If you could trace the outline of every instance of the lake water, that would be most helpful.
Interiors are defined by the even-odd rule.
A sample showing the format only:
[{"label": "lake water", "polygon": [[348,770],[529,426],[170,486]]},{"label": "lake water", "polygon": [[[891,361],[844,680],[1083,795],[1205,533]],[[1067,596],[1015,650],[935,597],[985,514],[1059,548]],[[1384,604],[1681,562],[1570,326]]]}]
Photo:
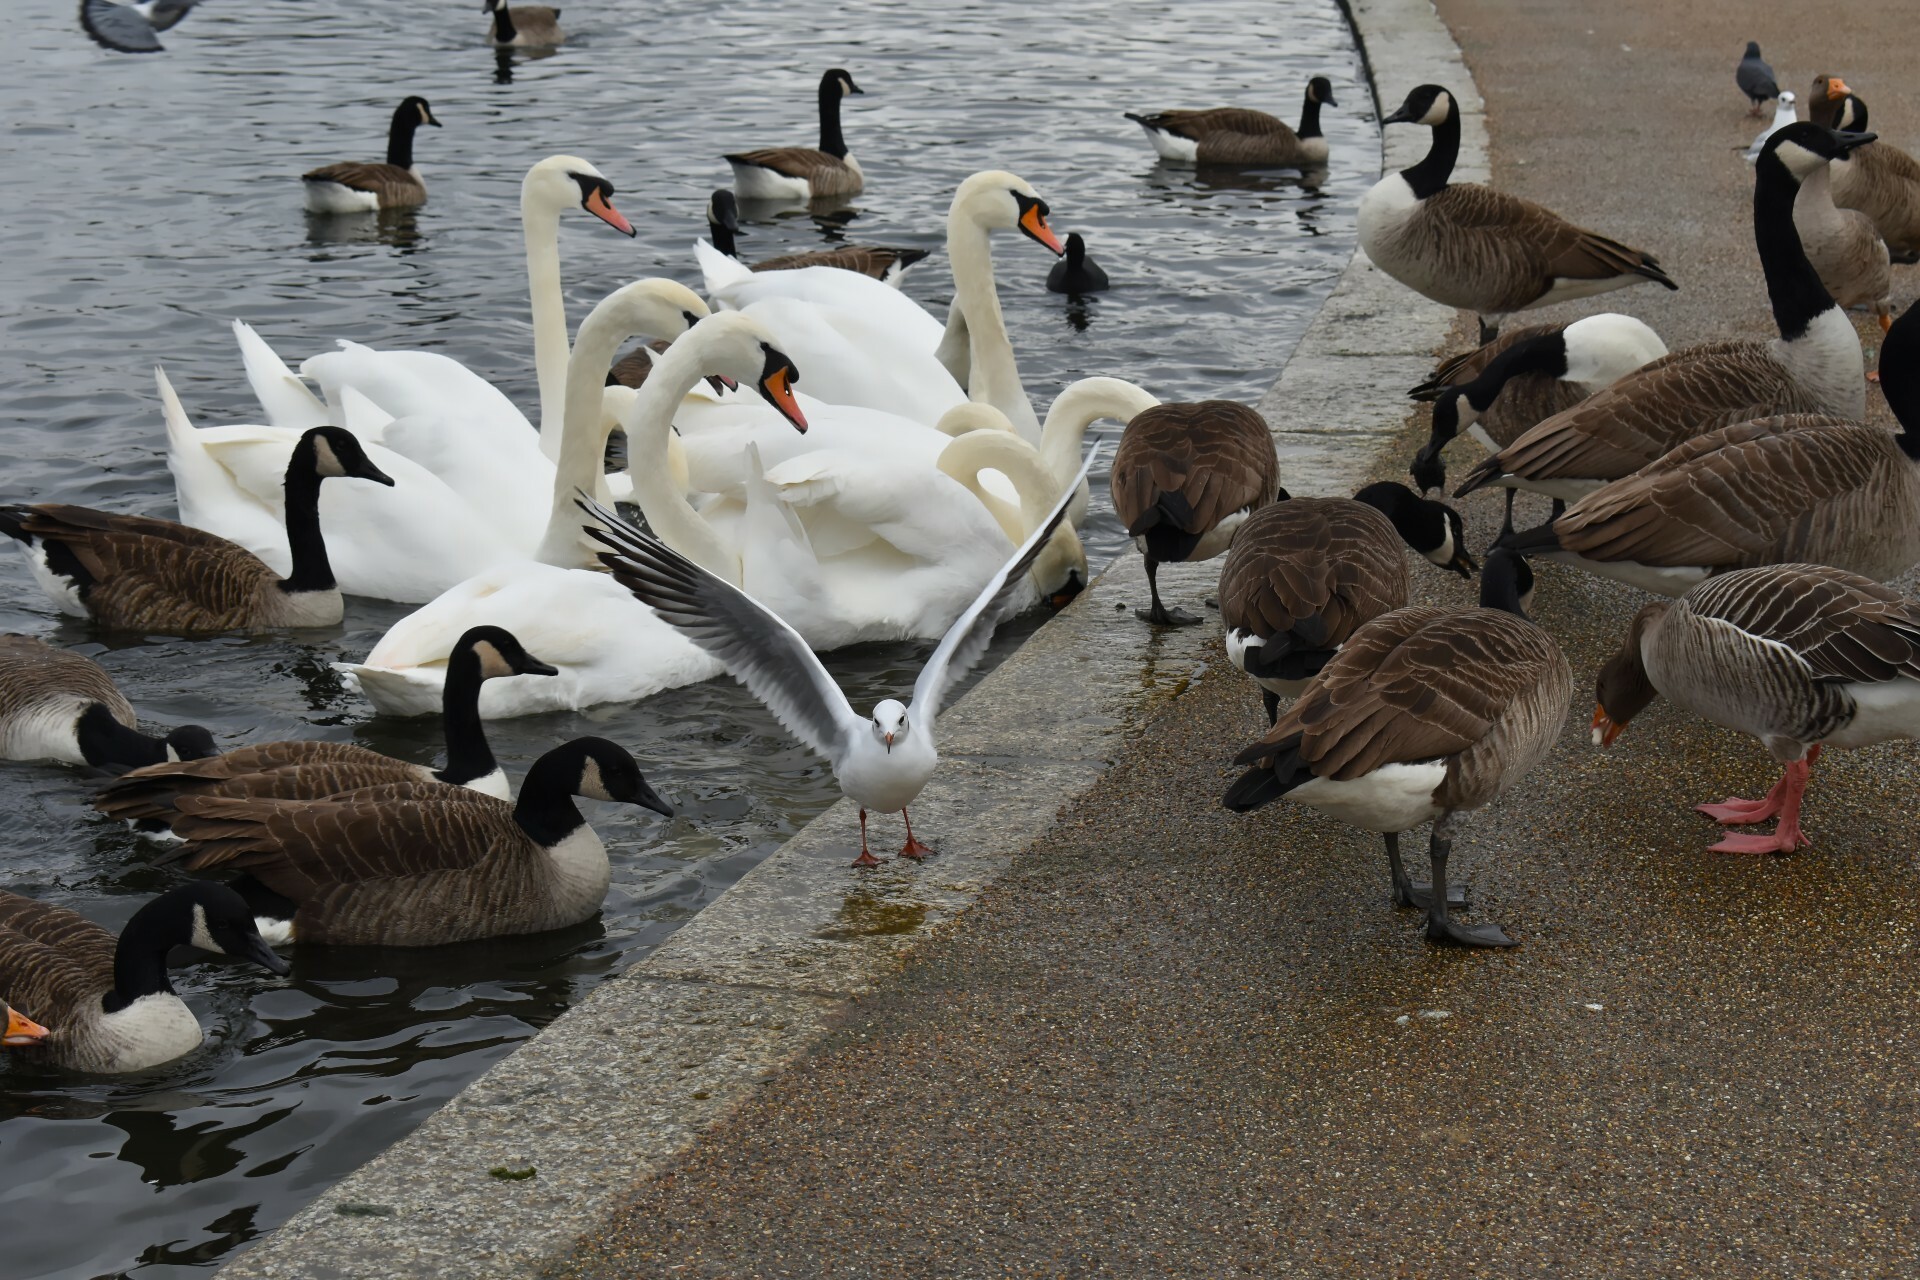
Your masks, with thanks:
[{"label": "lake water", "polygon": [[[13,0],[0,127],[0,500],[57,500],[171,517],[174,502],[150,368],[162,361],[198,424],[258,421],[226,324],[248,318],[291,363],[343,339],[453,354],[532,411],[535,398],[516,194],[525,168],[550,152],[585,155],[613,180],[637,241],[573,215],[561,235],[571,319],[624,281],[661,273],[698,285],[689,250],[727,150],[815,140],[814,87],[823,68],[845,65],[867,92],[848,101],[844,127],[871,185],[845,220],[749,210],[749,257],[794,251],[838,238],[939,249],[953,186],[977,168],[1008,167],[1031,181],[1113,277],[1115,290],[1081,305],[1044,292],[1048,254],[1014,235],[995,238],[1001,293],[1026,382],[1042,409],[1065,381],[1100,373],[1133,379],[1164,399],[1258,398],[1352,251],[1354,203],[1378,171],[1372,108],[1344,20],[1327,0],[965,2],[569,0],[571,42],[550,57],[496,56],[476,0],[368,4],[329,0],[207,0],[148,57],[98,51],[76,28],[73,0]],[[208,1029],[202,1051],[144,1077],[88,1081],[0,1065],[0,1272],[16,1280],[205,1272],[390,1142],[609,974],[635,961],[836,797],[830,775],[738,688],[722,680],[636,705],[495,724],[494,746],[515,774],[552,743],[591,731],[630,745],[676,819],[605,806],[591,815],[610,845],[615,881],[600,920],[560,935],[419,952],[302,950],[289,980],[207,964],[178,971],[175,983]],[[226,745],[291,737],[336,737],[422,761],[438,752],[438,722],[374,720],[328,666],[363,654],[403,608],[353,600],[339,632],[288,638],[102,642],[53,614],[11,549],[0,548],[0,628],[44,635],[99,657],[153,723],[206,723]],[[174,880],[129,833],[86,808],[91,780],[61,768],[0,764],[0,886],[72,906],[113,928]],[[1315,188],[1286,173],[1219,176],[1162,168],[1123,111],[1241,103],[1295,118],[1306,78],[1328,74],[1342,105],[1324,113],[1334,163]],[[321,222],[302,214],[299,172],[338,159],[380,159],[391,108],[408,92],[426,95],[444,126],[417,139],[432,198],[418,213]],[[832,656],[856,706],[907,686],[927,646],[892,644]],[[951,288],[943,253],[909,277],[907,292],[940,310]],[[1104,562],[1124,541],[1099,497],[1089,547]],[[1007,628],[999,655],[1038,619]]]}]

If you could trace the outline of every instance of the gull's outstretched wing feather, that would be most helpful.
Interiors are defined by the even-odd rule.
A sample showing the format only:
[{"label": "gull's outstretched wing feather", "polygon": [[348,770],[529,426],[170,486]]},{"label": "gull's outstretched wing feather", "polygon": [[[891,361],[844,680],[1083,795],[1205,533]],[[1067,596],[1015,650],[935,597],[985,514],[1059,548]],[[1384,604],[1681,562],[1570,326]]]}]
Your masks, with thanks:
[{"label": "gull's outstretched wing feather", "polygon": [[1101,447],[1095,443],[1074,480],[1065,487],[1046,521],[1023,543],[949,629],[915,682],[909,712],[914,723],[930,731],[951,685],[965,676],[984,654],[996,629],[1009,616],[1013,595],[1058,526],[1094,463]]},{"label": "gull's outstretched wing feather", "polygon": [[79,19],[83,29],[96,43],[118,52],[141,53],[162,51],[163,47],[156,34],[154,24],[134,8],[107,0],[80,0]]},{"label": "gull's outstretched wing feather", "polygon": [[624,520],[614,511],[582,496],[577,505],[605,527],[585,526],[587,534],[611,549],[598,555],[616,579],[663,620],[724,663],[730,674],[760,699],[787,729],[813,749],[838,764],[863,721],[852,709],[840,689],[799,634],[759,602]]}]

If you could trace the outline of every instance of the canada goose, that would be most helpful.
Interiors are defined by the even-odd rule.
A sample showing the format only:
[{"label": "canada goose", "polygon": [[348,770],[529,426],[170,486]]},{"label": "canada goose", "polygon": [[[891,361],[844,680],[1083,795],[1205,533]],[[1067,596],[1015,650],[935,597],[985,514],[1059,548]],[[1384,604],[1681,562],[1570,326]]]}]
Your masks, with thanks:
[{"label": "canada goose", "polygon": [[[1882,140],[1857,146],[1832,164],[1832,191],[1835,204],[1865,213],[1873,222],[1895,262],[1912,263],[1920,260],[1920,161],[1891,143]],[[1824,76],[1814,80],[1814,117],[1845,133],[1868,133],[1868,106],[1837,77]]]},{"label": "canada goose", "polygon": [[1313,167],[1327,164],[1328,144],[1321,132],[1319,114],[1321,105],[1337,106],[1329,79],[1317,75],[1307,82],[1298,133],[1276,117],[1256,110],[1237,108],[1167,111],[1144,115],[1127,112],[1126,118],[1140,124],[1161,159],[1183,164],[1258,167]]},{"label": "canada goose", "polygon": [[1802,179],[1793,206],[1794,225],[1808,259],[1836,304],[1843,308],[1866,307],[1875,314],[1883,332],[1892,324],[1890,253],[1870,217],[1856,209],[1837,207],[1833,196],[1832,175],[1833,161],[1813,167]]},{"label": "canada goose", "polygon": [[[1465,428],[1490,451],[1497,452],[1543,420],[1564,411],[1631,372],[1667,354],[1666,346],[1652,329],[1635,318],[1615,313],[1603,313],[1570,323],[1512,328],[1474,351],[1446,362],[1433,378],[1412,390],[1413,398],[1434,400],[1429,440],[1417,454],[1409,470],[1423,492],[1445,485],[1445,470],[1440,451]],[[1507,489],[1505,531],[1510,531],[1514,489]]]},{"label": "canada goose", "polygon": [[1862,576],[1818,564],[1780,564],[1729,573],[1699,584],[1674,601],[1649,604],[1635,616],[1621,649],[1600,671],[1592,732],[1595,745],[1608,747],[1657,694],[1716,724],[1757,737],[1786,772],[1764,800],[1730,799],[1694,807],[1726,825],[1746,825],[1778,816],[1775,831],[1762,835],[1730,835],[1712,848],[1733,853],[1790,853],[1809,843],[1798,821],[1811,766],[1825,746],[1849,748],[1920,736],[1920,602]]},{"label": "canada goose", "polygon": [[91,618],[108,627],[174,634],[331,626],[342,620],[342,600],[328,560],[318,512],[319,485],[324,478],[349,477],[390,485],[394,482],[370,462],[356,437],[339,427],[315,427],[302,434],[285,472],[285,516],[293,570],[284,580],[253,554],[229,541],[174,522],[58,504],[0,506],[0,531],[21,542],[36,578],[62,612]]},{"label": "canada goose", "polygon": [[[1551,637],[1522,612],[1524,562],[1502,550],[1487,556],[1478,608],[1454,610],[1415,605],[1386,614],[1356,631],[1263,739],[1236,756],[1236,763],[1253,765],[1223,796],[1224,807],[1242,813],[1284,796],[1385,837],[1395,905],[1427,907],[1427,939],[1476,946],[1515,945],[1497,925],[1464,926],[1452,918],[1449,906],[1465,898],[1449,889],[1446,872],[1456,813],[1487,805],[1548,755],[1564,722],[1572,684],[1567,661]],[[1431,819],[1431,886],[1410,883],[1399,855],[1398,834]]]},{"label": "canada goose", "polygon": [[1083,237],[1077,232],[1068,234],[1065,244],[1065,256],[1054,264],[1048,275],[1046,286],[1050,292],[1077,295],[1104,291],[1111,287],[1107,273],[1087,255]]},{"label": "canada goose", "polygon": [[1455,493],[1459,497],[1490,483],[1519,488],[1570,501],[1637,470],[1699,433],[1773,414],[1818,413],[1856,421],[1865,416],[1865,373],[1860,343],[1851,322],[1833,302],[1807,258],[1793,224],[1793,206],[1800,178],[1861,139],[1802,121],[1774,135],[1756,168],[1753,228],[1779,338],[1700,344],[1658,359],[1531,430],[1475,468]]},{"label": "canada goose", "polygon": [[203,881],[173,888],[137,910],[116,939],[106,929],[63,907],[0,891],[0,998],[36,1014],[52,1031],[29,1053],[52,1066],[78,1071],[120,1073],[142,1070],[175,1059],[201,1045],[202,1031],[192,1011],[174,992],[167,977],[168,955],[177,946],[190,946],[244,960],[281,976],[291,967],[262,941],[246,903],[229,887]]},{"label": "canada goose", "polygon": [[[752,272],[791,270],[815,266],[827,266],[855,272],[897,286],[908,269],[928,256],[928,250],[847,244],[820,250],[778,256],[751,264]],[[743,234],[739,228],[737,203],[733,192],[720,188],[711,194],[707,209],[709,239],[714,248],[728,257],[739,258],[735,240]]]},{"label": "canada goose", "polygon": [[1739,88],[1750,102],[1749,115],[1758,116],[1767,101],[1780,96],[1773,69],[1761,56],[1760,46],[1755,41],[1748,41],[1743,59],[1736,65],[1736,81]]},{"label": "canada goose", "polygon": [[1110,486],[1116,514],[1144,556],[1152,607],[1134,612],[1141,619],[1161,625],[1193,625],[1201,619],[1183,610],[1166,610],[1158,595],[1156,574],[1160,562],[1206,561],[1228,549],[1239,526],[1255,511],[1275,500],[1279,491],[1278,457],[1267,424],[1257,412],[1234,401],[1157,404],[1134,415],[1124,430],[1113,459]]},{"label": "canada goose", "polygon": [[139,53],[164,51],[156,32],[170,30],[188,15],[197,0],[142,0],[138,3],[122,4],[107,0],[80,0],[79,15],[81,26],[88,36],[104,47],[118,52]]},{"label": "canada goose", "polygon": [[631,754],[604,738],[586,737],[553,748],[531,766],[515,804],[467,790],[417,782],[390,783],[318,800],[181,796],[174,830],[186,840],[170,856],[194,870],[222,868],[247,873],[239,885],[259,914],[281,921],[288,937],[300,944],[426,946],[564,928],[599,911],[611,878],[604,844],[579,812],[573,797],[636,804],[669,817],[674,811],[649,788]]},{"label": "canada goose", "polygon": [[1724,427],[1688,441],[1635,473],[1595,491],[1543,526],[1514,535],[1507,542],[1525,554],[1547,556],[1660,594],[1679,595],[1707,576],[1775,563],[1818,562],[1884,582],[1920,561],[1920,318],[1910,309],[1887,334],[1883,349],[1882,388],[1903,429],[1897,435],[1876,427],[1818,415],[1785,415]]},{"label": "canada goose", "polygon": [[1480,319],[1482,341],[1491,340],[1505,316],[1515,311],[1577,299],[1651,281],[1677,289],[1652,256],[1572,224],[1546,208],[1486,186],[1448,181],[1458,155],[1461,129],[1458,107],[1451,92],[1432,84],[1417,87],[1382,124],[1415,123],[1432,127],[1432,145],[1427,157],[1409,169],[1385,176],[1362,197],[1357,213],[1358,237],[1369,258],[1390,276],[1434,301],[1475,312]]},{"label": "canada goose", "polygon": [[484,0],[483,11],[492,15],[489,27],[490,42],[497,46],[531,47],[556,45],[565,41],[566,36],[557,23],[561,9],[542,6],[518,6],[510,10],[508,0]]},{"label": "canada goose", "polygon": [[426,202],[427,188],[413,162],[413,136],[420,124],[441,127],[424,98],[410,95],[395,110],[390,127],[385,163],[340,162],[303,173],[306,210],[316,214],[337,214],[416,207]]},{"label": "canada goose", "polygon": [[0,760],[53,760],[115,771],[167,761],[190,761],[215,754],[216,748],[209,730],[197,725],[181,725],[160,739],[139,732],[134,709],[106,671],[93,660],[26,635],[0,635]]},{"label": "canada goose", "polygon": [[45,1040],[50,1033],[48,1029],[0,1001],[0,1010],[4,1010],[6,1025],[4,1035],[0,1037],[0,1048],[22,1048],[37,1044]]},{"label": "canada goose", "polygon": [[557,669],[528,654],[511,633],[497,627],[472,627],[457,640],[448,658],[443,700],[447,763],[441,770],[405,761],[350,743],[298,740],[258,744],[187,764],[159,764],[127,774],[99,792],[92,803],[106,815],[141,824],[170,823],[182,794],[315,799],[384,783],[421,782],[463,787],[504,800],[511,797],[508,783],[490,748],[478,707],[481,688],[485,680],[523,675],[553,676]]},{"label": "canada goose", "polygon": [[1435,564],[1471,579],[1477,568],[1465,547],[1460,515],[1440,502],[1421,499],[1401,484],[1385,482],[1368,485],[1351,498],[1281,498],[1251,515],[1236,532],[1221,572],[1218,593],[1227,657],[1261,686],[1269,724],[1275,721],[1280,696],[1296,696],[1360,626],[1406,604],[1410,585],[1402,543]]},{"label": "canada goose", "polygon": [[849,153],[841,130],[840,109],[842,97],[862,93],[846,70],[835,68],[824,73],[819,84],[820,142],[819,148],[790,147],[762,149],[723,156],[733,170],[736,192],[740,197],[752,199],[808,199],[859,194],[864,189],[864,176],[858,163]]}]

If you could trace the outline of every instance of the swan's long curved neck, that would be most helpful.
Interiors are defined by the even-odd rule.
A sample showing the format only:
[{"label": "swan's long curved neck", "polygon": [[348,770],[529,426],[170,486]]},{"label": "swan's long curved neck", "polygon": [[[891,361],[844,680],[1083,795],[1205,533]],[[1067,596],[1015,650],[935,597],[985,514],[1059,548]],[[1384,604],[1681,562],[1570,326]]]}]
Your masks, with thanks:
[{"label": "swan's long curved neck", "polygon": [[[937,464],[940,470],[962,484],[986,506],[1011,542],[1018,546],[1050,517],[1059,486],[1035,449],[1005,431],[987,428],[958,437],[942,451]],[[1002,472],[1012,484],[1020,502],[1017,516],[982,487],[978,473],[988,468]]]},{"label": "swan's long curved neck", "polygon": [[1156,397],[1131,383],[1116,378],[1096,377],[1079,380],[1061,391],[1050,408],[1040,434],[1039,452],[1058,489],[1077,476],[1084,455],[1086,433],[1094,422],[1108,417],[1125,424],[1140,412],[1160,403]]},{"label": "swan's long curved neck", "polygon": [[963,314],[970,347],[970,365],[967,389],[969,399],[998,407],[1030,443],[1037,443],[1038,423],[1025,393],[997,293],[988,230],[964,217],[950,216],[947,242],[955,284],[955,305]]},{"label": "swan's long curved neck", "polygon": [[543,452],[551,459],[560,456],[568,375],[569,347],[564,302],[561,287],[558,239],[559,213],[538,204],[523,192],[522,216],[533,327],[535,361],[540,400],[540,441]]},{"label": "swan's long curved neck", "polygon": [[537,557],[542,562],[564,568],[597,568],[581,532],[584,517],[574,502],[579,492],[603,497],[605,446],[609,426],[603,413],[604,383],[620,344],[637,331],[634,324],[598,307],[583,322],[570,357],[564,387],[553,495],[548,526]]}]

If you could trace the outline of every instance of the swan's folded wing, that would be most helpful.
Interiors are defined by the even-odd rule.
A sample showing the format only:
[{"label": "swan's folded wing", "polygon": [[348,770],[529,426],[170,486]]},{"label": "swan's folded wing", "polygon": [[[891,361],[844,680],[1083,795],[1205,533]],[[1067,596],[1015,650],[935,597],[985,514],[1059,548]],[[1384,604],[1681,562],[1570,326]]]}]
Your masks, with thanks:
[{"label": "swan's folded wing", "polygon": [[731,674],[765,704],[788,730],[819,753],[837,762],[863,721],[854,713],[840,689],[799,634],[759,602],[628,523],[598,503],[583,499],[578,505],[604,527],[585,525],[587,534],[612,549],[598,556],[620,583],[670,625],[724,663]]},{"label": "swan's folded wing", "polygon": [[916,723],[930,730],[952,684],[964,677],[984,654],[998,625],[1008,617],[1014,596],[1042,549],[1047,545],[1096,460],[1101,446],[1097,443],[1089,451],[1075,479],[1064,487],[1047,519],[1025,541],[945,634],[915,683],[909,712]]}]

